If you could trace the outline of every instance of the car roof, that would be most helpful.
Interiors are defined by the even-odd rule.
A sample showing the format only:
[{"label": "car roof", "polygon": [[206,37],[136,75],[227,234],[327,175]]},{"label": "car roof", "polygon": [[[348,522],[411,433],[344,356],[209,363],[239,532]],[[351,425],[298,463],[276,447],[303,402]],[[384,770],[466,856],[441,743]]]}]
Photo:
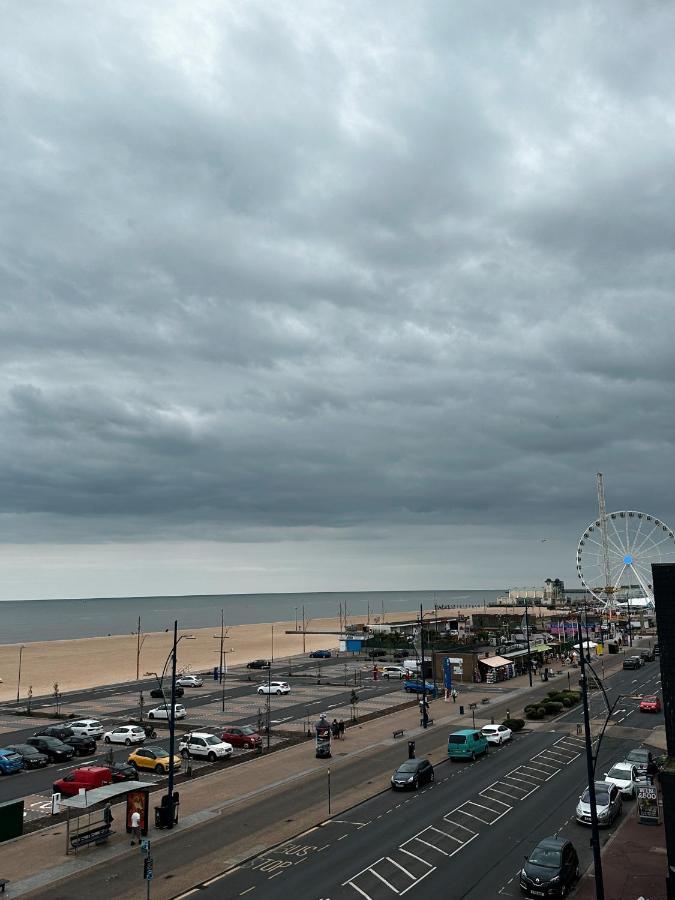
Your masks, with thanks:
[{"label": "car roof", "polygon": [[569,842],[566,838],[555,836],[551,836],[543,839],[536,845],[535,849],[542,848],[557,849],[561,849]]},{"label": "car roof", "polygon": [[[192,737],[198,737],[202,738],[211,737],[218,737],[209,732],[202,732],[194,731],[188,733]],[[184,736],[187,737],[187,734]]]},{"label": "car roof", "polygon": [[462,735],[466,736],[475,733],[476,731],[480,731],[480,729],[476,729],[470,728],[472,729],[462,729],[454,731],[450,734],[457,735]]}]

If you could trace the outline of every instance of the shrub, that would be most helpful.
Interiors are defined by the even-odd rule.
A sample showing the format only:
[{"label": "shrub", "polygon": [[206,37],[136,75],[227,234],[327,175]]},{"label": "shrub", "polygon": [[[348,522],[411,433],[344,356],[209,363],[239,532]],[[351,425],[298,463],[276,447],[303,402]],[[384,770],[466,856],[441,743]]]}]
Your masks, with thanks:
[{"label": "shrub", "polygon": [[549,702],[544,703],[544,707],[546,714],[556,714],[561,712],[564,707],[562,702],[549,701]]},{"label": "shrub", "polygon": [[546,710],[542,707],[532,707],[526,714],[526,718],[532,720],[537,720],[542,719],[545,715]]},{"label": "shrub", "polygon": [[522,719],[514,719],[512,718],[504,720],[502,724],[510,729],[515,732],[522,730],[526,722]]}]

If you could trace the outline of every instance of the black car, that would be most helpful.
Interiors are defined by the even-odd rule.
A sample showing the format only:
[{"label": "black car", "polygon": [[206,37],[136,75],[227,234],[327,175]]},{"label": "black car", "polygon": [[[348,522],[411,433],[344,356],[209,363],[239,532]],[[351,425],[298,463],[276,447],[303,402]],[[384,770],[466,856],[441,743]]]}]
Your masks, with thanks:
[{"label": "black car", "polygon": [[72,760],[75,752],[73,747],[53,737],[47,736],[34,736],[26,739],[26,743],[34,747],[40,752],[47,755],[51,762]]},{"label": "black car", "polygon": [[640,656],[630,656],[623,660],[623,670],[632,669],[639,669],[644,664]]},{"label": "black car", "polygon": [[34,736],[46,736],[55,738],[64,742],[67,738],[74,736],[74,732],[69,726],[61,724],[46,726],[34,732]]},{"label": "black car", "polygon": [[429,783],[434,781],[434,769],[431,763],[426,759],[408,759],[395,771],[391,778],[391,783],[392,789],[418,789],[422,784]]},{"label": "black car", "polygon": [[369,650],[368,655],[369,659],[375,659],[382,658],[387,656],[387,650],[379,648]]},{"label": "black car", "polygon": [[640,649],[640,655],[641,659],[645,662],[650,662],[655,660],[655,654],[653,649],[649,647],[645,647]]},{"label": "black car", "polygon": [[[149,695],[153,698],[166,699],[166,702],[170,702],[171,691],[170,686],[163,690],[158,687],[151,690]],[[185,692],[183,687],[179,685],[175,685],[175,697],[179,698],[183,697]]]},{"label": "black car", "polygon": [[565,897],[572,886],[577,880],[580,874],[578,856],[573,844],[564,838],[552,836],[542,840],[525,859],[525,863],[520,873],[520,889],[526,896],[543,897]]},{"label": "black car", "polygon": [[270,661],[262,659],[257,659],[250,662],[246,665],[246,668],[251,669],[262,669],[270,667]]},{"label": "black car", "polygon": [[97,747],[95,739],[91,737],[79,736],[65,737],[63,742],[73,748],[75,755],[82,756],[94,754],[96,751]]},{"label": "black car", "polygon": [[393,654],[393,659],[404,659],[408,658],[410,654],[408,650],[395,650]]},{"label": "black car", "polygon": [[112,782],[115,783],[134,780],[138,779],[138,775],[135,767],[125,762],[120,762],[112,765],[111,767]]},{"label": "black car", "polygon": [[635,766],[640,776],[645,776],[647,773],[647,767],[651,753],[645,748],[642,747],[633,749],[626,755],[625,760]]},{"label": "black car", "polygon": [[29,744],[22,743],[5,748],[16,753],[22,757],[24,769],[30,769],[41,768],[47,766],[49,762],[48,756]]}]

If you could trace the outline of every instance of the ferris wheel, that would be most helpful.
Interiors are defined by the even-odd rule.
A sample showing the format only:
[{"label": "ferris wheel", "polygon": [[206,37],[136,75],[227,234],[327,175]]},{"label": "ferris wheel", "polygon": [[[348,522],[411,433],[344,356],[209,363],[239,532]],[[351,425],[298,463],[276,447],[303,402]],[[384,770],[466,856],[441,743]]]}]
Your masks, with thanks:
[{"label": "ferris wheel", "polygon": [[675,562],[675,537],[672,530],[661,520],[645,513],[632,510],[604,513],[604,496],[600,507],[601,515],[585,529],[577,547],[577,573],[582,583],[594,597],[607,606],[636,597],[653,602],[651,563]]}]

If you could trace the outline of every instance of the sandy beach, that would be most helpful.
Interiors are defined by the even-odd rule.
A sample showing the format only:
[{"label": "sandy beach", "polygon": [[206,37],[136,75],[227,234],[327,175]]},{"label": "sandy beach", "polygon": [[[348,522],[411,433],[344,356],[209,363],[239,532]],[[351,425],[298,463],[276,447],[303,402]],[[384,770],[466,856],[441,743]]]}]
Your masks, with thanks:
[{"label": "sandy beach", "polygon": [[[137,640],[135,635],[114,635],[102,637],[24,643],[21,657],[20,698],[26,699],[30,685],[35,696],[53,693],[55,683],[61,692],[129,681],[136,679]],[[228,667],[243,664],[255,658],[286,658],[303,653],[303,633],[285,633],[295,629],[295,621],[231,626],[227,630],[224,645]],[[220,629],[215,627],[179,631],[179,635],[193,638],[180,640],[178,650],[178,671],[208,671],[219,663]],[[139,669],[141,678],[148,672],[161,672],[172,646],[173,632],[143,634]],[[20,644],[0,644],[0,701],[16,700],[19,669]],[[338,634],[306,634],[305,647],[307,651],[323,648],[334,649],[338,647]],[[338,617],[312,620],[308,628],[314,631],[338,632],[340,625]],[[484,611],[482,607],[439,611],[439,618]],[[418,612],[399,612],[384,617],[389,621],[415,618]]]}]

